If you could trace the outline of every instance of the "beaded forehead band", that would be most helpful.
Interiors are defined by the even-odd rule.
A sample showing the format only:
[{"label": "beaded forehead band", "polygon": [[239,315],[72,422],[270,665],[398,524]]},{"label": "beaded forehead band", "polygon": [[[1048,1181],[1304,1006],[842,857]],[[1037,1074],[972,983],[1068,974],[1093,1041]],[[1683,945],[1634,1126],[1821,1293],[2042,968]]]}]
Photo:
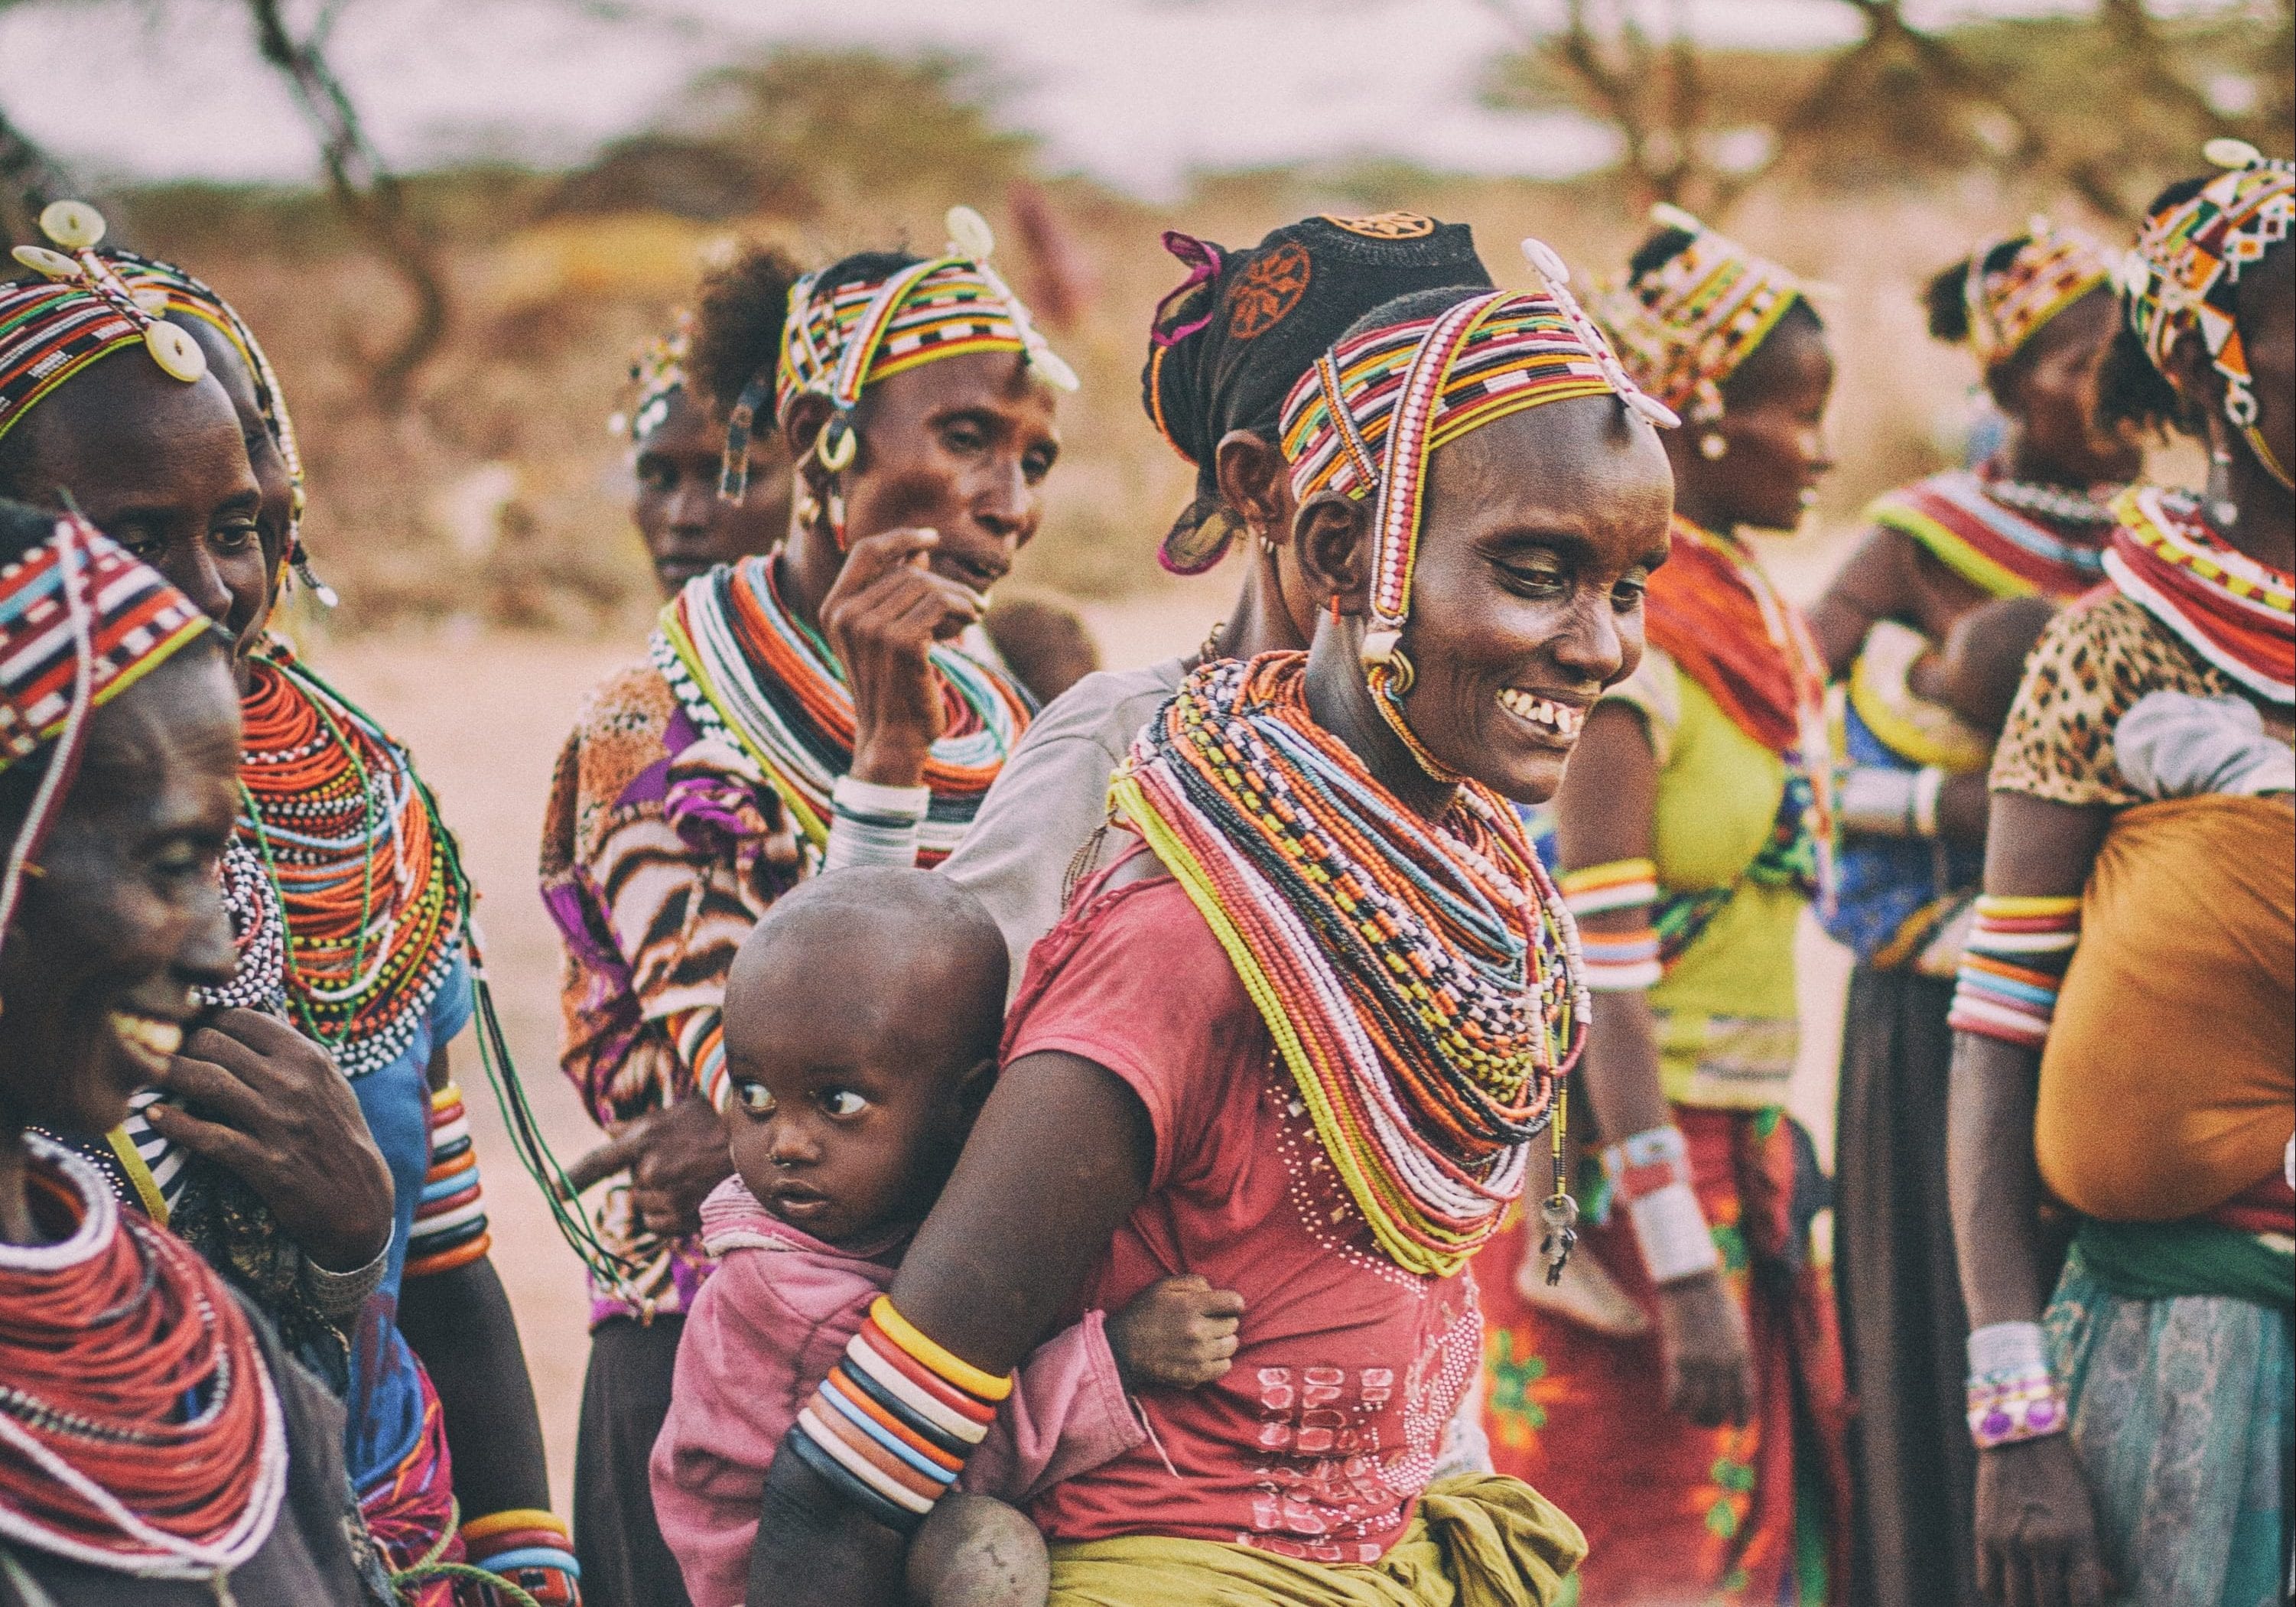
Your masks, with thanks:
[{"label": "beaded forehead band", "polygon": [[1399,703],[1414,676],[1399,642],[1408,619],[1430,461],[1436,449],[1515,412],[1573,398],[1615,395],[1633,416],[1660,429],[1678,424],[1674,412],[1637,388],[1595,324],[1568,291],[1569,269],[1549,247],[1526,239],[1521,250],[1546,288],[1542,293],[1486,292],[1458,303],[1439,316],[1367,332],[1331,348],[1293,389],[1284,408],[1282,442],[1299,502],[1327,490],[1357,500],[1375,497],[1374,559],[1368,627],[1361,652],[1367,678],[1384,713],[1431,775],[1448,776],[1403,725]]},{"label": "beaded forehead band", "polygon": [[2090,237],[2076,231],[2056,229],[2046,217],[2032,217],[2027,237],[2006,265],[1988,273],[1984,266],[1999,243],[1983,244],[1972,253],[1963,291],[1970,331],[1969,342],[1981,366],[1989,373],[2016,355],[2048,322],[2076,302],[2112,281],[2111,265],[2102,247]]},{"label": "beaded forehead band", "polygon": [[685,365],[691,351],[692,313],[680,308],[669,332],[650,341],[632,360],[628,375],[636,390],[627,411],[617,411],[609,420],[610,431],[637,445],[660,428],[667,416],[671,400],[686,388],[688,377]]},{"label": "beaded forehead band", "polygon": [[1782,267],[1751,252],[1682,209],[1662,203],[1651,209],[1652,223],[1691,234],[1691,241],[1663,264],[1596,294],[1595,307],[1631,373],[1655,398],[1703,423],[1721,416],[1721,386],[1769,334],[1797,300],[1806,299],[1810,287]]},{"label": "beaded forehead band", "polygon": [[[824,395],[833,408],[812,450],[832,473],[851,464],[858,444],[852,416],[867,385],[929,362],[980,352],[1003,351],[1024,354],[1031,369],[1057,390],[1075,391],[1078,378],[1035,328],[1025,307],[989,263],[995,236],[979,213],[960,205],[946,215],[950,237],[942,255],[902,267],[882,282],[823,286],[818,273],[800,280],[791,291],[778,363],[771,377],[774,417],[781,419],[798,395]],[[768,375],[760,373],[744,389],[730,417],[721,496],[738,502],[746,491],[749,440],[767,395]]]},{"label": "beaded forehead band", "polygon": [[45,281],[0,287],[0,437],[4,435],[40,399],[87,366],[123,347],[141,343],[163,373],[184,383],[196,383],[207,372],[205,354],[188,332],[164,321],[166,297],[160,290],[132,291],[96,251],[107,226],[100,213],[83,203],[59,201],[41,213],[41,228],[61,250],[33,245],[14,248],[14,258],[45,276]]},{"label": "beaded forehead band", "polygon": [[0,940],[4,940],[29,866],[50,830],[84,748],[87,717],[210,627],[206,616],[158,573],[133,558],[75,514],[57,520],[49,538],[0,570],[0,773],[28,758],[53,738],[59,742],[0,874]]},{"label": "beaded forehead band", "polygon": [[2261,260],[2271,247],[2287,239],[2296,223],[2296,163],[2265,158],[2245,142],[2218,138],[2203,147],[2206,159],[2225,169],[2194,195],[2148,217],[2119,275],[2128,324],[2163,373],[2184,333],[2197,328],[2226,386],[2223,406],[2226,419],[2243,433],[2264,466],[2286,486],[2291,477],[2256,430],[2258,406],[2237,319],[2236,285],[2243,270]]}]

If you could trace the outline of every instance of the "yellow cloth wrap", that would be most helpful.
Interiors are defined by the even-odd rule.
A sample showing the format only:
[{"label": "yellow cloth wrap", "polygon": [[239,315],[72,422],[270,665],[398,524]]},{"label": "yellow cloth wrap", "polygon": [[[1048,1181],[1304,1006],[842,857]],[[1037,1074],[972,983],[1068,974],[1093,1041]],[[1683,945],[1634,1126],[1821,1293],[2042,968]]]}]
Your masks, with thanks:
[{"label": "yellow cloth wrap", "polygon": [[2279,1169],[2296,1117],[2296,812],[2287,797],[2211,796],[2141,804],[2119,813],[2104,841],[2084,895],[2080,942],[2064,980],[2043,1059],[2036,1127],[2036,1151],[2043,1180],[2060,1199],[2087,1216],[2115,1221],[2174,1221],[2209,1210]]},{"label": "yellow cloth wrap", "polygon": [[1338,1566],[1296,1561],[1253,1548],[1199,1540],[1144,1536],[1054,1546],[1049,1607],[1551,1607],[1586,1554],[1586,1541],[1577,1525],[1557,1507],[1520,1480],[1487,1474],[1465,1474],[1440,1480],[1427,1490],[1403,1536],[1379,1563]]}]

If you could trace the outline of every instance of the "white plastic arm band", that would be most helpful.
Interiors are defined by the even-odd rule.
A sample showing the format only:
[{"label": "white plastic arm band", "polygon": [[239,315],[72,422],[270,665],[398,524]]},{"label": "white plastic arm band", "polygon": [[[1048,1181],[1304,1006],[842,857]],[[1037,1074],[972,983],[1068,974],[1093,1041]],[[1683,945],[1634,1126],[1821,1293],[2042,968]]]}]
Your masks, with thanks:
[{"label": "white plastic arm band", "polygon": [[839,778],[832,792],[832,819],[822,865],[824,872],[864,865],[908,866],[915,863],[920,831],[930,805],[931,793],[927,786],[893,787],[861,781],[849,775]]}]

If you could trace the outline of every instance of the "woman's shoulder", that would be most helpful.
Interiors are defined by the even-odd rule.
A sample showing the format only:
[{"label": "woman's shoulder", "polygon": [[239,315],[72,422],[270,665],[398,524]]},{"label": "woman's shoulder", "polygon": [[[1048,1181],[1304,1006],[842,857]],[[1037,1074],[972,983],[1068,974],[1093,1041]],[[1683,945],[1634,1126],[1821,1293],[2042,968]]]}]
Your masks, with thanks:
[{"label": "woman's shoulder", "polygon": [[1234,1016],[1258,1016],[1225,947],[1185,886],[1144,853],[1135,853],[1081,894],[1060,922],[1032,951],[1008,1029],[1008,1044],[1022,1054],[1030,1048],[1062,1048],[1099,1060],[1086,1045],[1201,1039]]},{"label": "woman's shoulder", "polygon": [[1034,720],[1021,744],[1021,752],[1066,741],[1086,741],[1103,748],[1113,758],[1121,758],[1141,728],[1177,690],[1185,676],[1184,660],[1173,659],[1134,669],[1096,671],[1085,676],[1045,708]]}]

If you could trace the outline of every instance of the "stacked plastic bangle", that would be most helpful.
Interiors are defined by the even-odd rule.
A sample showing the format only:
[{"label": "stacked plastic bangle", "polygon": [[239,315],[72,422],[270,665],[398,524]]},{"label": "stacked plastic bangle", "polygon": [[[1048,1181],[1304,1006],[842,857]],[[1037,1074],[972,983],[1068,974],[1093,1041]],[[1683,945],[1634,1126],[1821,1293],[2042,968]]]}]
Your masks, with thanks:
[{"label": "stacked plastic bangle", "polygon": [[571,1535],[564,1522],[549,1512],[535,1509],[518,1509],[496,1513],[466,1522],[460,1531],[470,1563],[520,1589],[543,1607],[580,1607],[580,1567],[572,1551]]},{"label": "stacked plastic bangle", "polygon": [[[1565,873],[1557,881],[1566,907],[1578,922],[1587,986],[1593,991],[1638,991],[1653,986],[1663,977],[1660,939],[1650,913],[1658,898],[1655,863],[1645,857],[1611,862]],[[1621,911],[1638,911],[1642,920],[1632,931],[1621,931],[1588,929],[1587,917]]]},{"label": "stacked plastic bangle", "polygon": [[905,1535],[914,1532],[957,1477],[1013,1388],[1011,1378],[991,1375],[954,1356],[910,1324],[881,1295],[840,1362],[802,1411],[783,1443],[790,1450],[872,1516]]},{"label": "stacked plastic bangle", "polygon": [[416,1278],[446,1273],[486,1257],[491,1246],[480,1178],[463,1098],[458,1086],[452,1083],[431,1095],[430,1161],[410,1235],[404,1276]]},{"label": "stacked plastic bangle", "polygon": [[931,805],[931,792],[926,786],[899,787],[866,783],[848,775],[838,778],[832,792],[832,823],[824,855],[824,871],[865,865],[910,866],[916,862],[921,830]]},{"label": "stacked plastic bangle", "polygon": [[1970,1373],[1966,1386],[1967,1420],[1974,1445],[1982,1449],[2064,1432],[2069,1423],[2064,1400],[2046,1361],[2042,1330],[2034,1323],[2002,1323],[1974,1331],[1968,1341]]},{"label": "stacked plastic bangle", "polygon": [[1986,895],[1976,899],[1973,923],[1965,944],[1948,1022],[1949,1028],[2038,1050],[2046,1044],[2065,967],[2079,942],[2080,904],[2079,897],[2003,897]]},{"label": "stacked plastic bangle", "polygon": [[1678,1128],[1669,1126],[1646,1130],[1603,1151],[1604,1170],[1616,1196],[1626,1202],[1632,1228],[1652,1283],[1663,1285],[1714,1271],[1721,1265],[1710,1227],[1695,1194],[1685,1140]]}]

